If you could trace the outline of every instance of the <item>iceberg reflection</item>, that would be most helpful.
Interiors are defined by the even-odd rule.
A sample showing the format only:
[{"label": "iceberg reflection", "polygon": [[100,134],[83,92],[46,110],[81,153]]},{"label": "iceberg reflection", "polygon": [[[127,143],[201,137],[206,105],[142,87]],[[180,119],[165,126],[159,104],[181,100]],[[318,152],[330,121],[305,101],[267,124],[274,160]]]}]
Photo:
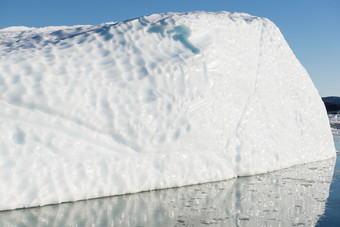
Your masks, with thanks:
[{"label": "iceberg reflection", "polygon": [[334,168],[335,159],[298,166],[266,174],[241,178],[220,182],[154,191],[135,194],[54,205],[36,208],[0,212],[0,226],[20,226],[24,225],[37,226],[175,226],[188,225],[198,226],[202,225],[257,226],[315,225],[320,217],[324,212]]}]

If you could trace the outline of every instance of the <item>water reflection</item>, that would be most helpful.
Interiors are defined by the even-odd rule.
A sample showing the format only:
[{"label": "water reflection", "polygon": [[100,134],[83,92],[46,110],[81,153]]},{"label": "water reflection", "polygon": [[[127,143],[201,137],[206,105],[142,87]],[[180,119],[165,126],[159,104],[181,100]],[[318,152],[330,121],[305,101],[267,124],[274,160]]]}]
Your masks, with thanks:
[{"label": "water reflection", "polygon": [[127,226],[203,226],[207,225],[220,226],[268,226],[315,225],[319,217],[324,213],[325,205],[328,195],[334,167],[335,159],[299,166],[267,174],[230,180],[228,181],[163,190],[99,199],[35,208],[3,212],[0,212],[0,226]]},{"label": "water reflection", "polygon": [[335,135],[333,136],[336,150],[339,152],[340,152],[340,133],[339,135]]},{"label": "water reflection", "polygon": [[[326,203],[326,207],[324,213],[318,221],[317,225],[315,226],[339,226],[340,218],[339,216],[340,212],[340,205],[339,207],[340,201],[340,153],[337,153],[337,158],[336,163],[334,169],[334,173],[331,184],[330,189],[329,197]],[[336,147],[339,152],[340,150],[340,135],[334,135],[335,147]]]}]

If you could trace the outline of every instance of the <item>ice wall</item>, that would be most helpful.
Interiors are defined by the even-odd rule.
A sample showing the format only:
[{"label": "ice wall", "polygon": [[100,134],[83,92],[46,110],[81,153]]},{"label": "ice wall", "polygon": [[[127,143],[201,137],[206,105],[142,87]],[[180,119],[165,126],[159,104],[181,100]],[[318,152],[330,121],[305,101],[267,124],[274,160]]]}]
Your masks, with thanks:
[{"label": "ice wall", "polygon": [[148,192],[122,196],[83,201],[74,203],[66,203],[55,206],[48,206],[32,209],[0,212],[0,226],[33,226],[37,227],[54,226],[146,226],[150,227],[169,226],[251,226],[315,226],[319,218],[324,217],[326,204],[328,198],[334,170],[334,158],[329,160],[300,165],[266,174],[229,180],[225,181]]},{"label": "ice wall", "polygon": [[299,164],[327,159],[335,156],[335,150],[325,108],[306,71],[295,57],[278,29],[269,19],[255,17],[245,14],[221,12],[217,13],[195,12],[186,14],[172,13],[148,16],[119,23],[110,23],[94,26],[31,28],[10,28],[0,30],[0,181],[0,210],[34,206],[156,189],[229,179],[234,177],[267,172]]}]

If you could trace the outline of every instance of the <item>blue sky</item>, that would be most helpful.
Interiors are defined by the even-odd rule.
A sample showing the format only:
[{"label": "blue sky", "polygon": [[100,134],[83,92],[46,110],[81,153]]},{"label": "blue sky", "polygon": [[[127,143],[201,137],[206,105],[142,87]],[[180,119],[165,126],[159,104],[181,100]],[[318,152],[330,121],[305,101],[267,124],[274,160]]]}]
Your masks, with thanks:
[{"label": "blue sky", "polygon": [[340,0],[208,0],[173,0],[169,1],[153,0],[69,0],[0,0],[0,28],[11,26],[29,26],[38,27],[58,25],[97,24],[114,21],[116,22],[154,13],[171,12],[182,12],[202,10],[209,11],[215,11],[244,12],[254,15],[268,18],[278,26],[297,57],[309,73],[321,96],[340,95]]}]

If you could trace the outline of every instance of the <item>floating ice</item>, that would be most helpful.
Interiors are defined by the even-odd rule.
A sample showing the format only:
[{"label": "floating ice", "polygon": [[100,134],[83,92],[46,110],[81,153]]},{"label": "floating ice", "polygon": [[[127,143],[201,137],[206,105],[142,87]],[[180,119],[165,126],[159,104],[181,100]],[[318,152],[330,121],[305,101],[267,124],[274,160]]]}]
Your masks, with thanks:
[{"label": "floating ice", "polygon": [[260,175],[235,179],[224,181],[156,191],[77,202],[43,207],[34,209],[0,212],[0,226],[105,226],[109,225],[114,226],[177,226],[181,224],[185,226],[204,226],[204,224],[213,224],[220,226],[314,226],[327,210],[326,202],[330,192],[330,187],[334,170],[334,164],[335,158],[329,160],[300,165],[274,172]]},{"label": "floating ice", "polygon": [[335,156],[335,150],[325,108],[306,71],[295,57],[278,29],[267,19],[242,14],[194,12],[185,14],[173,13],[147,16],[125,22],[88,26],[4,29],[0,31],[0,194],[0,210],[35,206],[70,201],[222,180],[240,176],[263,173],[299,164],[327,159]]},{"label": "floating ice", "polygon": [[335,135],[340,135],[340,114],[329,114],[328,117],[329,117],[329,121],[331,126],[332,133]]}]

